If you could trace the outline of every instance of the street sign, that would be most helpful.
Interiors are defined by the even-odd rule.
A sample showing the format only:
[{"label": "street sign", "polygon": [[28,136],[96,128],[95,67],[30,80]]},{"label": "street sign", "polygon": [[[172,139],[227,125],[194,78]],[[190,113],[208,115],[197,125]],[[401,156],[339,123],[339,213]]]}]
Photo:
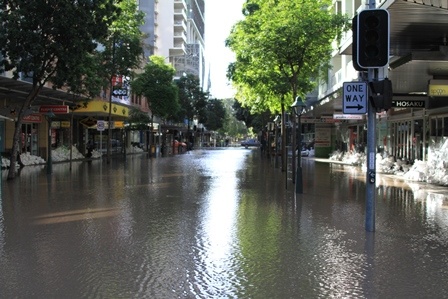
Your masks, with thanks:
[{"label": "street sign", "polygon": [[105,129],[105,122],[102,120],[97,120],[97,130],[100,131],[104,131]]},{"label": "street sign", "polygon": [[363,114],[367,113],[367,106],[368,90],[366,82],[343,82],[343,114]]}]

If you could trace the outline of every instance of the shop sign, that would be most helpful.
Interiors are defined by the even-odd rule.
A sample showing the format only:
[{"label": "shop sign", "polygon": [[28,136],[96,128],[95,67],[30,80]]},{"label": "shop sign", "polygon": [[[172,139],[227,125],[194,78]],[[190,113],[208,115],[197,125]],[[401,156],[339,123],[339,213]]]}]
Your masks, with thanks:
[{"label": "shop sign", "polygon": [[69,113],[69,106],[67,105],[41,105],[39,108],[39,113],[47,113],[51,112],[55,114],[65,114]]},{"label": "shop sign", "polygon": [[23,122],[30,123],[41,123],[42,121],[42,115],[40,114],[31,114],[26,116],[25,116],[22,118]]},{"label": "shop sign", "polygon": [[335,119],[356,120],[362,120],[364,119],[364,115],[358,114],[334,114],[333,117]]},{"label": "shop sign", "polygon": [[342,121],[340,119],[336,119],[331,116],[331,117],[313,118],[301,118],[301,123],[312,123],[316,124],[319,123],[337,123]]},{"label": "shop sign", "polygon": [[91,117],[87,117],[87,118],[81,120],[80,123],[85,126],[87,127],[91,127],[95,125],[96,125],[97,120],[95,118]]},{"label": "shop sign", "polygon": [[61,122],[59,121],[51,121],[51,128],[54,129],[60,129],[61,127]]},{"label": "shop sign", "polygon": [[448,85],[436,85],[430,84],[429,87],[429,96],[434,97],[447,97],[448,95]]},{"label": "shop sign", "polygon": [[59,122],[61,123],[61,128],[70,128],[70,122],[68,121],[63,121]]},{"label": "shop sign", "polygon": [[401,108],[425,108],[426,101],[424,100],[392,100],[392,107]]}]

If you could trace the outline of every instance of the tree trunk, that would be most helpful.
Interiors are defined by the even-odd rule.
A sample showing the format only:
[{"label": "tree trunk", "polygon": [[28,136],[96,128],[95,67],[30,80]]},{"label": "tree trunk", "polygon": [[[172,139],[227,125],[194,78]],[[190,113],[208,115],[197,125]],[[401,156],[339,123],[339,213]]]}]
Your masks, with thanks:
[{"label": "tree trunk", "polygon": [[29,108],[34,100],[37,96],[42,88],[43,87],[39,85],[33,85],[33,89],[31,91],[28,95],[25,101],[19,111],[15,125],[15,129],[13,137],[13,141],[11,152],[10,160],[10,164],[7,180],[14,179],[16,176],[16,167],[17,159],[23,165],[20,160],[20,156],[18,159],[18,155],[20,154],[19,150],[19,141],[21,137],[22,129],[23,117],[25,110]]}]

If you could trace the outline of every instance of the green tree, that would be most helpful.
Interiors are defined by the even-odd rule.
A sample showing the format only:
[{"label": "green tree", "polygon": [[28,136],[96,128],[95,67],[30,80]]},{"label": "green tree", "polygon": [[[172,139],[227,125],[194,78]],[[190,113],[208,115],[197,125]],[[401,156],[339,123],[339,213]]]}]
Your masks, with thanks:
[{"label": "green tree", "polygon": [[195,75],[189,74],[181,77],[176,83],[179,89],[179,100],[181,109],[178,114],[178,119],[187,119],[188,123],[188,130],[190,130],[190,126],[193,122],[194,118],[198,119],[200,123],[206,123],[206,109],[208,94],[201,89],[200,85],[199,80]]},{"label": "green tree", "polygon": [[170,118],[177,113],[179,109],[178,94],[178,89],[176,85],[173,81],[175,70],[171,65],[164,62],[164,57],[153,55],[150,59],[149,63],[145,65],[143,72],[137,76],[131,83],[133,93],[145,96],[148,100],[151,113],[151,120],[154,116],[158,116],[162,118]]},{"label": "green tree", "polygon": [[252,128],[253,131],[256,132],[263,130],[264,127],[268,121],[272,120],[274,116],[270,113],[269,109],[262,112],[252,112],[249,108],[241,106],[241,102],[235,101],[233,105],[234,116],[238,120],[243,121],[247,128]]},{"label": "green tree", "polygon": [[[334,13],[331,0],[247,0],[243,10],[245,18],[234,26],[226,42],[227,46],[236,54],[236,62],[230,65],[228,69],[228,77],[237,89],[237,95],[244,107],[249,107],[252,111],[263,111],[267,109],[274,113],[280,112],[283,116],[286,108],[293,102],[297,95],[304,95],[313,89],[320,70],[328,68],[332,49],[332,43],[344,30],[348,30],[349,19],[345,16]],[[282,162],[284,170],[285,162],[285,157]],[[284,147],[286,142],[281,142]],[[284,131],[284,120],[282,131]]]},{"label": "green tree", "polygon": [[245,18],[234,26],[226,43],[236,55],[236,62],[229,66],[228,76],[239,89],[240,95],[239,99],[248,107],[259,106],[263,111],[266,107],[273,111],[279,112],[285,103],[292,103],[297,95],[304,95],[315,87],[315,79],[323,67],[328,67],[332,49],[332,43],[344,30],[348,29],[348,18],[339,14],[334,14],[331,6],[332,0],[248,0],[244,6]]},{"label": "green tree", "polygon": [[131,130],[147,130],[148,128],[148,124],[149,124],[151,120],[148,114],[135,107],[134,107],[130,109],[129,114],[127,121],[129,124],[128,129]]},{"label": "green tree", "polygon": [[[108,29],[108,34],[103,38],[98,40],[100,46],[97,49],[97,61],[100,65],[97,75],[102,82],[104,89],[109,89],[110,94],[108,102],[112,103],[112,95],[114,88],[113,83],[114,77],[121,76],[123,81],[129,81],[135,69],[140,68],[143,59],[143,41],[144,35],[139,28],[144,24],[144,13],[138,10],[138,4],[136,0],[129,0],[125,1],[115,0],[115,4],[119,13],[118,14]],[[111,147],[112,126],[108,126],[107,162],[110,163]],[[109,105],[109,121],[112,121],[112,105]],[[117,88],[121,89],[125,86],[118,86]]]},{"label": "green tree", "polygon": [[0,2],[0,18],[2,25],[0,29],[0,39],[1,51],[3,58],[0,62],[0,70],[7,71],[12,71],[14,79],[18,79],[21,74],[27,74],[32,80],[32,88],[20,108],[15,126],[8,179],[13,179],[16,174],[16,165],[23,117],[26,109],[30,107],[43,88],[47,83],[56,88],[66,87],[71,92],[89,95],[98,94],[100,90],[100,83],[95,77],[96,68],[99,65],[94,58],[96,41],[101,40],[107,36],[108,28],[120,13],[113,0],[80,0],[76,1],[66,0],[9,0]]},{"label": "green tree", "polygon": [[206,116],[207,114],[205,125],[208,130],[216,131],[222,128],[223,128],[225,122],[226,116],[226,111],[223,104],[221,100],[215,99],[209,99],[206,106]]},{"label": "green tree", "polygon": [[[173,81],[175,70],[170,64],[166,64],[163,57],[154,55],[150,57],[149,63],[144,68],[143,72],[136,77],[131,83],[132,92],[138,95],[142,95],[148,99],[151,115],[151,129],[153,126],[154,116],[158,116],[162,118],[169,119],[173,118],[179,110],[178,93],[178,89],[176,85]],[[151,143],[152,138],[150,138]]]},{"label": "green tree", "polygon": [[226,117],[224,127],[219,131],[221,135],[233,137],[238,138],[242,136],[247,134],[247,128],[243,122],[239,120],[235,117],[235,110],[234,105],[236,101],[230,98],[222,100],[224,107],[226,111]]}]

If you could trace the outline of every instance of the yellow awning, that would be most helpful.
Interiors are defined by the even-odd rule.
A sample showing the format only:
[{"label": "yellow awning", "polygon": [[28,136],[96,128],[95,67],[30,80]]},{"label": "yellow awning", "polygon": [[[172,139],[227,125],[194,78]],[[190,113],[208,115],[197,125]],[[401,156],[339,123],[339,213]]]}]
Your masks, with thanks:
[{"label": "yellow awning", "polygon": [[[74,114],[92,115],[101,116],[109,116],[109,102],[98,100],[93,100],[82,104],[74,110]],[[123,105],[116,103],[112,102],[111,111],[111,115],[116,117],[127,118],[129,117],[129,108]]]}]

